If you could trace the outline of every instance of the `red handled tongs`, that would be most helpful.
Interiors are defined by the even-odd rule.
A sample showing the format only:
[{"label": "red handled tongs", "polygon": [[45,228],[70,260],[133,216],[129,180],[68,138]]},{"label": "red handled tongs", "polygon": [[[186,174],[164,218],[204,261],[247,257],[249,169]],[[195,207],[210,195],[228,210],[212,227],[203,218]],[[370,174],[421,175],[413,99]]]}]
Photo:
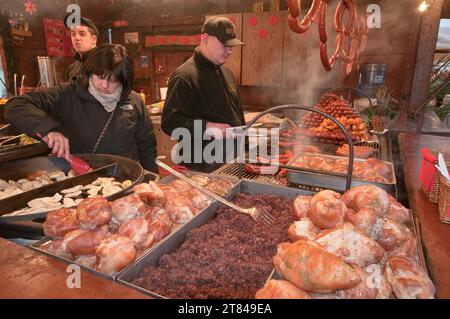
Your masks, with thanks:
[{"label": "red handled tongs", "polygon": [[[87,173],[93,169],[90,165],[80,158],[76,156],[69,154],[69,159],[68,161],[72,169],[79,175],[81,175]],[[43,137],[40,133],[36,133],[36,137],[37,136],[43,141],[48,144],[48,138],[47,136]]]}]

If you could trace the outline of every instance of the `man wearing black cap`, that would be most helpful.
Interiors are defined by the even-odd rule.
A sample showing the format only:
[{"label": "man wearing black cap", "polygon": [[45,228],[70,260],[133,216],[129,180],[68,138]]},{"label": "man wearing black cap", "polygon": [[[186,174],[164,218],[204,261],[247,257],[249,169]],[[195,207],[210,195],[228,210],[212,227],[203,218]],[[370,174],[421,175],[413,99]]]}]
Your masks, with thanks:
[{"label": "man wearing black cap", "polygon": [[[200,46],[196,48],[193,56],[177,69],[169,79],[167,95],[162,117],[162,128],[165,133],[171,136],[176,128],[186,128],[191,134],[191,159],[187,160],[183,150],[183,163],[193,169],[209,171],[219,166],[217,165],[206,165],[207,160],[202,156],[199,161],[198,150],[203,151],[211,139],[203,139],[204,133],[208,129],[207,133],[214,129],[220,136],[214,134],[214,139],[227,139],[226,129],[230,127],[245,125],[244,115],[236,81],[232,72],[223,65],[232,54],[232,47],[244,45],[236,36],[234,24],[226,17],[214,17],[207,20],[204,24],[201,31],[201,41]],[[229,158],[226,153],[230,151],[226,148],[221,160],[215,163],[222,163]],[[200,144],[201,148],[195,148],[194,144]],[[198,154],[194,160],[194,153]]]},{"label": "man wearing black cap", "polygon": [[67,81],[74,80],[81,73],[81,69],[84,62],[91,51],[96,47],[97,41],[99,34],[98,30],[94,24],[91,20],[87,18],[81,17],[80,21],[80,25],[77,25],[68,17],[64,20],[66,27],[70,29],[72,44],[76,53],[74,58],[75,60],[68,68],[66,72],[66,77]]}]

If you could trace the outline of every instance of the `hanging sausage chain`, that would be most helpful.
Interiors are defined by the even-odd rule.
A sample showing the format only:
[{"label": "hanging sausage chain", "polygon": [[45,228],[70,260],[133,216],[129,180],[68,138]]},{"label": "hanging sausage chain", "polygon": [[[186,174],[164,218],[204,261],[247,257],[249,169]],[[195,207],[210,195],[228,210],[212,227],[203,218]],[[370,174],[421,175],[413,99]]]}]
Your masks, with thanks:
[{"label": "hanging sausage chain", "polygon": [[[311,7],[305,16],[300,22],[298,18],[301,12],[301,0],[286,0],[287,6],[289,10],[288,21],[289,26],[292,31],[300,34],[306,32],[315,20],[318,24],[320,43],[320,57],[325,70],[330,71],[339,57],[342,61],[342,70],[346,75],[358,68],[358,63],[359,55],[365,48],[367,41],[367,28],[365,18],[357,14],[356,7],[353,0],[344,0],[340,1],[335,11],[333,24],[337,34],[335,41],[335,50],[329,59],[328,52],[327,17],[329,0],[313,0]],[[345,24],[343,18],[347,10],[349,14],[348,20]]]}]

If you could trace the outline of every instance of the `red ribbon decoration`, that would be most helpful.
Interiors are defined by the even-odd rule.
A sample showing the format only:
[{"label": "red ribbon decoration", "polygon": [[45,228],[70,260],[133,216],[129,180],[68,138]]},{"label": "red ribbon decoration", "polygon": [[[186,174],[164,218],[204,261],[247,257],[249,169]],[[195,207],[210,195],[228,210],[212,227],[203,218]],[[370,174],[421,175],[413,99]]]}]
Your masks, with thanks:
[{"label": "red ribbon decoration", "polygon": [[258,22],[256,17],[254,16],[250,16],[252,17],[249,17],[247,22],[248,24],[248,25],[252,26],[256,26]]},{"label": "red ribbon decoration", "polygon": [[170,36],[170,41],[176,43],[178,38],[178,35],[174,35]]},{"label": "red ribbon decoration", "polygon": [[167,42],[167,40],[165,36],[160,36],[158,39],[158,43],[162,45],[166,44]]},{"label": "red ribbon decoration", "polygon": [[266,28],[260,28],[260,29],[257,34],[258,34],[259,38],[262,40],[266,39],[268,35],[268,32]]},{"label": "red ribbon decoration", "polygon": [[185,36],[181,37],[181,43],[185,45],[188,45],[190,41],[189,37],[188,36]]},{"label": "red ribbon decoration", "polygon": [[201,41],[201,35],[199,34],[197,34],[193,36],[193,39],[195,44],[199,44]]},{"label": "red ribbon decoration", "polygon": [[270,26],[274,26],[278,24],[279,20],[279,19],[276,15],[272,15],[268,17],[268,22]]}]

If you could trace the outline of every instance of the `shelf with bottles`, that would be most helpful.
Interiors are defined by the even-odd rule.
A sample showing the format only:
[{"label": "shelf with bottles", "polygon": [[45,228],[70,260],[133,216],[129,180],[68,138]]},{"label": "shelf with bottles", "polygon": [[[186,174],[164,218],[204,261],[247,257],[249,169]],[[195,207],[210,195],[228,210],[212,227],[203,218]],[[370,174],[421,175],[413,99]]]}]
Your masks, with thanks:
[{"label": "shelf with bottles", "polygon": [[11,35],[13,35],[25,37],[32,37],[32,31],[30,30],[24,30],[12,28],[10,30]]}]

